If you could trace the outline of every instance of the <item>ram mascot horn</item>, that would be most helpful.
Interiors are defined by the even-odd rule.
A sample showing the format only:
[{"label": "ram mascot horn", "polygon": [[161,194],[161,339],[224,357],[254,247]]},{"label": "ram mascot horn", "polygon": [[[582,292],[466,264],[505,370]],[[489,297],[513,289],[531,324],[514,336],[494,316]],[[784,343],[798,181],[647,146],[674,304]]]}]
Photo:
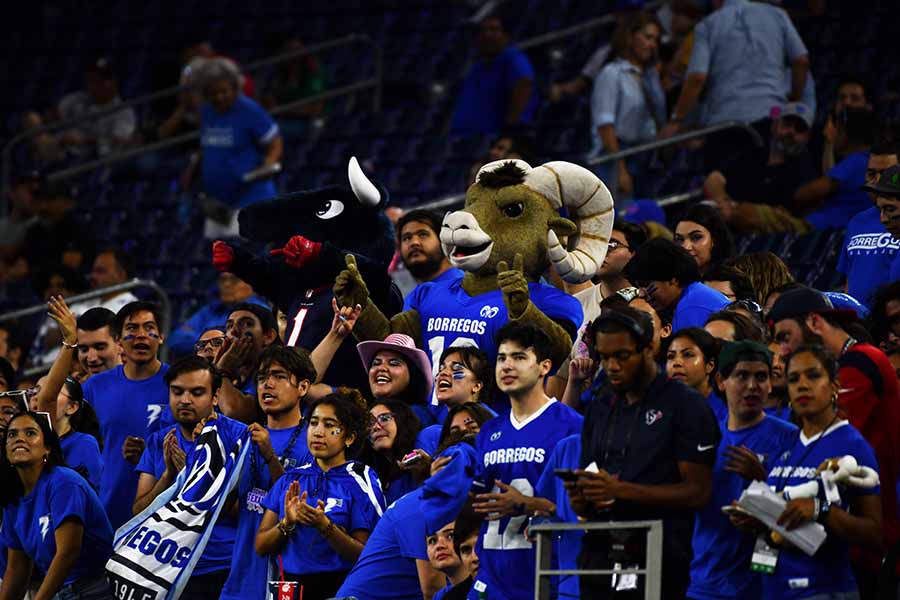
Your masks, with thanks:
[{"label": "ram mascot horn", "polygon": [[549,355],[557,367],[571,349],[571,340],[583,320],[580,302],[564,292],[539,281],[552,262],[560,276],[570,282],[583,282],[592,278],[604,260],[614,217],[613,198],[599,177],[581,166],[565,162],[552,162],[533,168],[521,159],[491,162],[480,169],[475,183],[467,190],[465,208],[445,215],[440,234],[441,245],[452,264],[466,273],[453,281],[436,281],[418,286],[407,299],[409,309],[388,320],[369,299],[367,287],[351,257],[347,261],[348,267],[335,281],[334,294],[340,304],[347,306],[358,304],[365,307],[353,331],[359,340],[382,339],[391,332],[410,334],[420,347],[430,351],[432,364],[438,363],[442,349],[457,345],[478,345],[493,360],[496,354],[495,334],[504,323],[514,320],[533,323],[551,336]]}]

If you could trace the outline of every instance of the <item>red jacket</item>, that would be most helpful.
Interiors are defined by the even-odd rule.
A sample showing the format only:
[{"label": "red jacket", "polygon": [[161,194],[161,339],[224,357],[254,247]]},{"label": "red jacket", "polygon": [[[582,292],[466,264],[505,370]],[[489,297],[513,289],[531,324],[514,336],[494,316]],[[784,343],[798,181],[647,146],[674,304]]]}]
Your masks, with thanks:
[{"label": "red jacket", "polygon": [[[890,547],[900,539],[900,520],[898,514],[897,481],[900,474],[900,388],[895,371],[884,353],[871,344],[857,343],[849,348],[839,359],[840,370],[839,375],[841,388],[838,400],[839,405],[851,424],[861,433],[873,448],[879,467],[884,539],[885,546]],[[878,568],[882,556],[871,551],[862,553],[854,552],[854,558],[862,558],[869,567]]]}]

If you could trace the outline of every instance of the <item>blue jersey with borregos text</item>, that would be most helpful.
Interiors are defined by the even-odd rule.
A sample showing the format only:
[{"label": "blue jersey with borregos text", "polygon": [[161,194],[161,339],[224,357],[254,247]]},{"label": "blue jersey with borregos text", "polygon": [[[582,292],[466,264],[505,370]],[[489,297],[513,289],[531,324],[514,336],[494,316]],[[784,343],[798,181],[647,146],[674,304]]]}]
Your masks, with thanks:
[{"label": "blue jersey with borregos text", "polygon": [[[501,481],[527,496],[532,496],[552,452],[561,439],[581,432],[583,419],[575,410],[551,398],[552,400],[523,422],[518,422],[509,414],[501,415],[484,424],[476,440],[479,472],[477,476],[494,494],[501,491],[495,482]],[[477,549],[480,564],[478,574],[469,595],[472,600],[478,598],[479,592],[486,592],[488,598],[500,600],[531,600],[534,596],[534,570],[535,558],[533,545],[524,535],[528,516],[515,516],[484,522]]]}]

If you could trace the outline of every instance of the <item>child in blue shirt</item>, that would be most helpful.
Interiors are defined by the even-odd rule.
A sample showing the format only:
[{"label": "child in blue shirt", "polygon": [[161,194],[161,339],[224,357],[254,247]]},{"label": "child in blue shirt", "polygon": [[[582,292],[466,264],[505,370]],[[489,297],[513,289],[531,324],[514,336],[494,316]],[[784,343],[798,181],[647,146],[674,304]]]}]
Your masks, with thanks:
[{"label": "child in blue shirt", "polygon": [[112,551],[112,529],[97,494],[81,476],[64,466],[59,441],[45,415],[27,412],[17,415],[9,422],[5,447],[7,460],[3,462],[4,489],[0,490],[1,502],[4,506],[2,534],[2,544],[8,548],[8,562],[3,584],[10,597],[22,597],[26,591],[33,566],[45,574],[36,597],[49,599],[60,592],[78,590],[78,598],[89,599],[112,598],[104,574],[104,567]]},{"label": "child in blue shirt", "polygon": [[314,462],[288,471],[275,484],[262,503],[266,510],[256,538],[256,551],[261,555],[281,553],[286,580],[297,581],[303,588],[303,597],[312,600],[324,600],[334,596],[358,557],[385,508],[379,481],[374,471],[364,464],[348,460],[347,456],[355,454],[363,444],[366,431],[367,414],[360,405],[338,394],[331,394],[316,401],[312,404],[307,433],[308,446]]}]

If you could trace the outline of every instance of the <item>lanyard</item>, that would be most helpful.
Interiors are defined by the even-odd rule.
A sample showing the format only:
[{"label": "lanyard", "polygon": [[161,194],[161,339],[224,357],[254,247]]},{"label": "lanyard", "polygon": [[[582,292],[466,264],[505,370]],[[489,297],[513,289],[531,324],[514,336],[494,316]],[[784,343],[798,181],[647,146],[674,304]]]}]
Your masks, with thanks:
[{"label": "lanyard", "polygon": [[[789,464],[790,469],[789,473],[792,473],[795,468],[801,466],[806,459],[811,453],[818,443],[824,438],[825,434],[835,423],[838,419],[838,415],[836,415],[826,427],[818,436],[814,441],[807,446],[805,451],[796,464]],[[776,492],[782,492],[786,486],[790,475],[784,475],[784,469],[779,477],[780,486],[776,486]]]}]

